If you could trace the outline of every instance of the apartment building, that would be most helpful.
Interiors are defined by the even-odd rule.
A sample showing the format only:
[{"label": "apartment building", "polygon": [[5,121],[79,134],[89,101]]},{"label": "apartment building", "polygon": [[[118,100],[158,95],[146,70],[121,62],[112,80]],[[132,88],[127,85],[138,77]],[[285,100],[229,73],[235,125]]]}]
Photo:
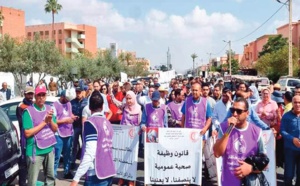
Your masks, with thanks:
[{"label": "apartment building", "polygon": [[8,34],[12,37],[14,38],[18,38],[23,39],[21,38],[25,37],[25,12],[17,9],[0,6],[0,10],[2,15],[4,18],[2,22],[0,24],[0,37],[6,34]]},{"label": "apartment building", "polygon": [[96,55],[97,51],[97,31],[96,27],[88,25],[83,24],[75,25],[77,24],[66,23],[55,23],[54,25],[53,34],[52,31],[52,24],[48,24],[36,25],[26,26],[26,38],[33,39],[35,34],[39,34],[42,39],[46,39],[53,40],[60,52],[70,58],[73,58],[79,53],[87,52],[93,54],[91,55]]},{"label": "apartment building", "polygon": [[[299,55],[300,53],[300,20],[296,21],[298,22],[293,22],[292,25],[292,42],[293,46],[298,48]],[[288,38],[289,36],[289,24],[286,24],[282,26],[277,28],[277,33],[282,35],[283,37]]]}]

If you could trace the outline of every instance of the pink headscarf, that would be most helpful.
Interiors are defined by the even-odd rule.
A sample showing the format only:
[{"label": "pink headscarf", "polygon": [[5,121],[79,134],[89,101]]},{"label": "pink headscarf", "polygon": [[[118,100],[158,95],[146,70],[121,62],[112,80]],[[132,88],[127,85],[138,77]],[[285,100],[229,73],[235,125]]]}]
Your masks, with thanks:
[{"label": "pink headscarf", "polygon": [[141,107],[137,102],[135,93],[132,91],[128,91],[126,94],[126,98],[128,94],[132,99],[133,104],[130,107],[127,103],[124,109],[131,114],[137,114],[141,113]]}]

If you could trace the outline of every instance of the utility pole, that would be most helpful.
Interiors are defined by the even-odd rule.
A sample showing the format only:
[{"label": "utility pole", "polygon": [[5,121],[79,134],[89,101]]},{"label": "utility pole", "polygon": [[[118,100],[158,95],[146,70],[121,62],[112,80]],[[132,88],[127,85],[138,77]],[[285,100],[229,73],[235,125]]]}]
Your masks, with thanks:
[{"label": "utility pole", "polygon": [[232,49],[231,51],[231,40],[227,41],[223,40],[224,42],[228,43],[229,47],[228,56],[229,54],[229,75],[231,76],[232,75],[231,62],[231,57],[232,59],[231,53]]},{"label": "utility pole", "polygon": [[[289,12],[289,35],[288,40],[289,48],[288,65],[288,74],[289,76],[293,76],[293,66],[292,51],[293,53],[292,48],[292,28],[293,30],[292,25],[292,0],[288,0],[289,2],[288,6]],[[286,4],[286,2],[284,3],[280,1],[282,0],[275,0],[278,2],[282,4]]]},{"label": "utility pole", "polygon": [[168,46],[167,57],[167,66],[168,70],[170,70],[171,62],[171,56],[170,51]]},{"label": "utility pole", "polygon": [[212,64],[211,63],[211,57],[212,53],[207,53],[209,56],[209,71],[211,71]]},{"label": "utility pole", "polygon": [[289,0],[289,58],[288,62],[289,66],[288,64],[289,68],[289,76],[293,76],[293,66],[292,51],[292,28],[293,30],[292,25],[292,0]]}]

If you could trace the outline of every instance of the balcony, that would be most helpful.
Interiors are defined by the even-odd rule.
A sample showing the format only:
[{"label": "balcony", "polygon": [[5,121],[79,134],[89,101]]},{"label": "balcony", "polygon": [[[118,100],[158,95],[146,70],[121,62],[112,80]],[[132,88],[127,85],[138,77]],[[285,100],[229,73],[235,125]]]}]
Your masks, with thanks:
[{"label": "balcony", "polygon": [[85,38],[85,34],[78,34],[78,37],[76,37],[80,40],[86,39]]},{"label": "balcony", "polygon": [[67,38],[66,41],[67,43],[71,43],[75,45],[76,48],[83,49],[84,48],[84,44],[81,44],[78,40],[77,38]]},{"label": "balcony", "polygon": [[66,53],[79,53],[79,50],[76,48],[66,48]]}]

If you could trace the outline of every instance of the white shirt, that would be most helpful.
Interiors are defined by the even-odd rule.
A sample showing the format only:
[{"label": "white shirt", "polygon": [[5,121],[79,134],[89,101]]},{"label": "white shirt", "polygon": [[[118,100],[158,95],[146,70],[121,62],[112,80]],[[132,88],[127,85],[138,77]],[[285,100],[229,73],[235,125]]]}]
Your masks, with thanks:
[{"label": "white shirt", "polygon": [[213,111],[212,120],[213,125],[215,128],[219,128],[218,127],[222,121],[226,118],[227,114],[228,111],[231,106],[231,102],[229,100],[226,105],[224,104],[222,100],[219,100],[216,104]]},{"label": "white shirt", "polygon": [[[101,93],[101,94],[103,98],[103,108],[100,114],[102,115],[106,115],[104,114],[110,111],[108,104],[107,98],[106,95],[105,95]],[[87,118],[91,116],[91,112],[89,108],[89,101],[90,97],[88,97],[88,103],[84,108],[82,113],[82,117],[83,117]]]}]

